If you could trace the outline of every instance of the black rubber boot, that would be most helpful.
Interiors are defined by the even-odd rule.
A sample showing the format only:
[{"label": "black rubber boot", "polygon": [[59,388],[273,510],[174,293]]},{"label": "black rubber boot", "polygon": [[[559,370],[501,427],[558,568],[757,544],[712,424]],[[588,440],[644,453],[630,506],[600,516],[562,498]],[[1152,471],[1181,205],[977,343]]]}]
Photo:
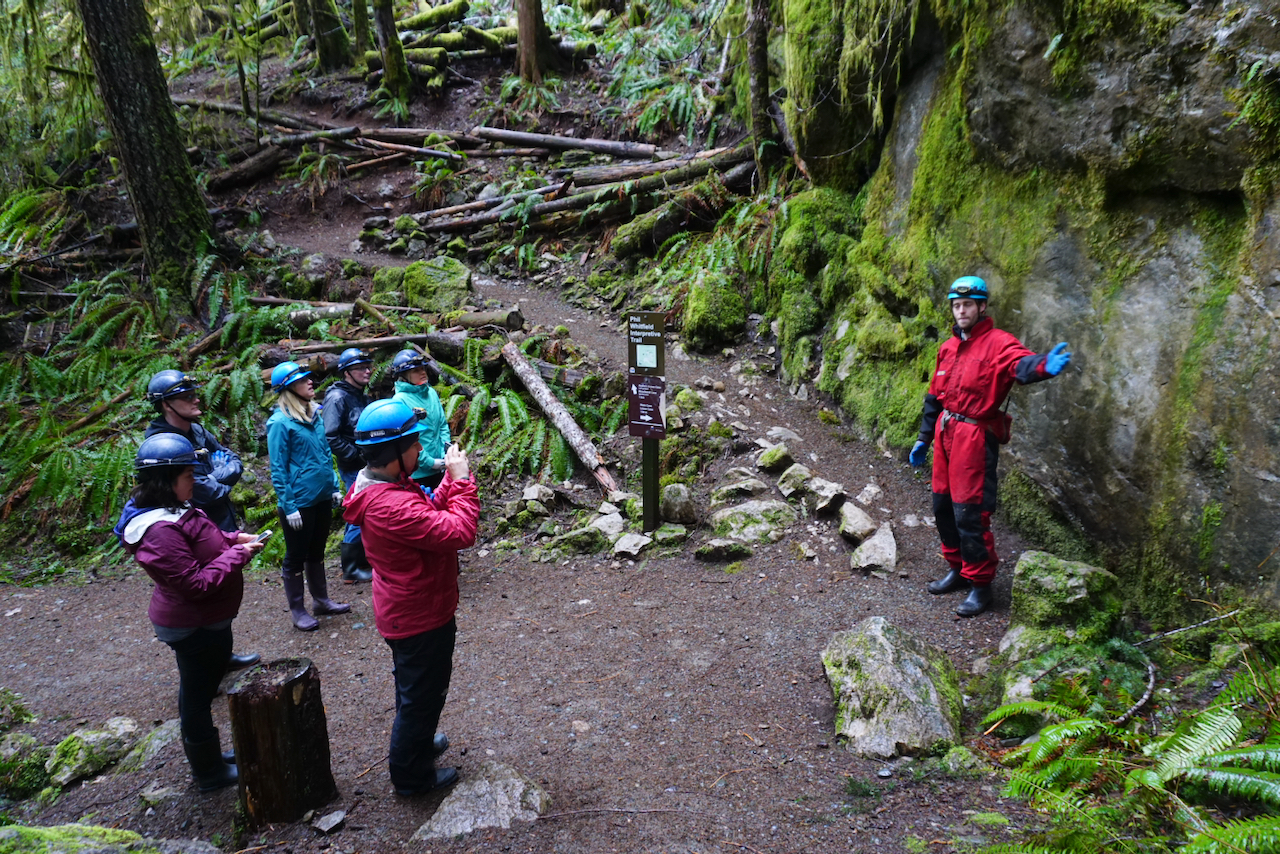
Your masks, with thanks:
[{"label": "black rubber boot", "polygon": [[442,733],[438,733],[434,736],[433,743],[433,758],[437,757],[444,753],[448,748],[450,743],[446,735]]},{"label": "black rubber boot", "polygon": [[453,767],[434,769],[434,784],[414,789],[395,788],[396,794],[405,797],[413,797],[425,794],[435,790],[448,787],[457,783],[459,779],[458,770]]},{"label": "black rubber boot", "polygon": [[327,582],[323,561],[305,562],[304,567],[307,581],[313,601],[313,612],[316,616],[341,614],[349,612],[351,605],[344,603],[338,603],[328,599]]},{"label": "black rubber boot", "polygon": [[259,662],[262,656],[256,653],[250,653],[248,654],[232,654],[229,659],[227,667],[228,670],[236,670],[245,668],[253,665]]},{"label": "black rubber boot", "polygon": [[355,542],[353,543],[343,543],[340,548],[342,573],[342,579],[345,584],[366,583],[371,581],[372,574],[368,569],[364,568],[367,562],[362,543]]},{"label": "black rubber boot", "polygon": [[956,609],[956,613],[963,617],[970,617],[975,616],[987,610],[993,600],[990,584],[974,584],[968,596]]},{"label": "black rubber boot", "polygon": [[305,583],[302,575],[291,575],[287,573],[281,575],[294,627],[301,631],[311,631],[317,629],[320,624],[307,611],[305,604]]},{"label": "black rubber boot", "polygon": [[943,578],[929,583],[926,587],[931,594],[944,594],[968,588],[969,584],[962,576],[959,570],[955,569],[951,569]]},{"label": "black rubber boot", "polygon": [[183,738],[184,750],[200,792],[208,792],[238,783],[238,771],[236,765],[225,762],[219,744],[219,736],[216,730],[211,738],[197,744]]}]

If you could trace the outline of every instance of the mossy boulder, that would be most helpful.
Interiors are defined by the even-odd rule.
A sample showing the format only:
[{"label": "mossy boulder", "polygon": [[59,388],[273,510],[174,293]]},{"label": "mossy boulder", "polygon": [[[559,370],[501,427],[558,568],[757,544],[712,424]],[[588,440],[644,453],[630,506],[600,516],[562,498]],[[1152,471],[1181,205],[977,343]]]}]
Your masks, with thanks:
[{"label": "mossy boulder", "polygon": [[180,722],[176,719],[166,721],[138,740],[131,750],[116,766],[116,773],[125,773],[141,770],[163,749],[181,738]]},{"label": "mossy boulder", "polygon": [[49,785],[49,775],[45,767],[51,751],[33,737],[24,733],[10,733],[0,740],[0,794],[13,800],[22,800],[41,791]]},{"label": "mossy boulder", "polygon": [[1020,660],[1019,651],[1031,653],[1050,645],[1101,643],[1109,637],[1125,606],[1119,594],[1117,577],[1106,570],[1080,562],[1063,560],[1047,552],[1027,551],[1020,556],[1014,570],[1010,628],[1001,644],[1001,651],[1008,654],[1009,660]]},{"label": "mossy boulder", "polygon": [[883,759],[901,755],[934,755],[944,753],[960,742],[960,726],[963,707],[957,673],[946,654],[890,623],[884,616],[867,618],[850,630],[835,634],[820,655],[836,703],[836,734],[846,740],[849,749],[865,757]]},{"label": "mossy boulder", "polygon": [[746,302],[729,277],[721,273],[700,270],[691,286],[686,300],[683,321],[684,338],[690,348],[696,351],[707,351],[733,342],[743,331],[746,321]]},{"label": "mossy boulder", "polygon": [[687,387],[680,390],[675,396],[674,403],[681,408],[683,412],[688,413],[696,411],[702,408],[703,402],[701,398],[695,390]]},{"label": "mossy boulder", "polygon": [[711,518],[712,526],[717,536],[747,542],[776,542],[784,536],[786,530],[798,520],[797,510],[785,502],[777,500],[753,500],[717,511]]},{"label": "mossy boulder", "polygon": [[53,784],[64,787],[75,780],[95,774],[121,758],[130,750],[137,738],[138,725],[131,718],[117,717],[106,721],[101,730],[78,729],[57,745],[46,763],[46,769]]},{"label": "mossy boulder", "polygon": [[436,313],[445,313],[456,310],[466,303],[471,297],[471,270],[455,258],[448,256],[438,256],[434,258],[416,261],[404,268],[403,275],[398,287],[404,294],[407,305]]},{"label": "mossy boulder", "polygon": [[610,540],[606,533],[597,527],[588,526],[570,531],[552,538],[545,543],[546,550],[569,554],[594,554],[602,551],[610,545]]},{"label": "mossy boulder", "polygon": [[81,824],[68,824],[48,827],[13,825],[0,828],[0,850],[8,854],[44,854],[51,851],[60,854],[126,852],[136,854],[220,854],[220,849],[210,843],[195,839],[183,840],[163,840],[146,838],[132,831]]},{"label": "mossy boulder", "polygon": [[784,471],[795,464],[795,460],[785,443],[780,443],[762,452],[756,463],[758,469],[766,472],[775,473]]}]

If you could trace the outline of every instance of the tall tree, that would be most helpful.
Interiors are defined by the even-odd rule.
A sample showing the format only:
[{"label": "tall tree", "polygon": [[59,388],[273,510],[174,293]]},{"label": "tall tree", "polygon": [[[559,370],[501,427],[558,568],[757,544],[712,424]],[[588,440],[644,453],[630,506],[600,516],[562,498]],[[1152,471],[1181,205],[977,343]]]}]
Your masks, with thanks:
[{"label": "tall tree", "polygon": [[773,154],[772,122],[769,112],[768,38],[770,29],[769,0],[750,0],[748,12],[748,28],[747,57],[749,84],[749,110],[757,170],[757,179],[762,185],[767,181],[768,163]]},{"label": "tall tree", "polygon": [[557,58],[551,42],[550,32],[545,22],[541,0],[517,0],[518,35],[517,50],[517,65],[520,78],[525,84],[537,85],[542,83],[542,72]]},{"label": "tall tree", "polygon": [[195,181],[154,44],[152,22],[141,0],[77,0],[104,107],[123,169],[125,181],[139,226],[144,252],[153,284],[166,289],[179,314],[195,320],[197,313],[187,279],[201,243],[212,230],[212,222]]},{"label": "tall tree", "polygon": [[372,0],[375,31],[384,68],[383,86],[397,99],[407,102],[411,91],[412,84],[402,45],[399,39],[393,5],[393,0]]},{"label": "tall tree", "polygon": [[[344,26],[335,0],[310,0],[311,14],[311,31],[316,41],[317,67],[325,72],[350,67],[353,61],[351,40]],[[306,0],[295,0],[295,2],[306,2]]]}]

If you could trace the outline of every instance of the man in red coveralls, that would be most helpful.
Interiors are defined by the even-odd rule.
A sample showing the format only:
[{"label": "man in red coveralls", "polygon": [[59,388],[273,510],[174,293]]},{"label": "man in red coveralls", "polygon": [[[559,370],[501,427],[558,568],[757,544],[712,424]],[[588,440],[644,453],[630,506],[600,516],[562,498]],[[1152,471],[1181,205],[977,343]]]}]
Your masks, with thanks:
[{"label": "man in red coveralls", "polygon": [[359,471],[343,503],[345,521],[360,527],[367,557],[373,569],[372,599],[376,626],[391,650],[396,694],[396,713],[390,737],[389,772],[397,795],[414,796],[454,784],[459,779],[456,768],[435,768],[435,759],[448,748],[448,738],[437,730],[450,683],[456,634],[455,614],[459,599],[457,550],[475,544],[479,511],[477,488],[470,478],[467,456],[455,443],[444,454],[445,476],[430,498],[412,479],[422,448],[417,435],[423,428],[414,410],[400,400],[379,400],[364,408],[355,426],[355,443],[368,465]]},{"label": "man in red coveralls", "polygon": [[933,377],[925,397],[919,436],[908,457],[912,466],[923,466],[929,446],[937,436],[932,474],[933,507],[944,556],[951,568],[944,578],[928,584],[929,593],[942,594],[969,588],[969,595],[955,610],[960,616],[971,617],[984,612],[992,602],[991,585],[999,562],[989,522],[996,503],[998,448],[1009,439],[1009,420],[1000,409],[1014,382],[1025,385],[1058,375],[1071,360],[1065,341],[1043,356],[1032,352],[1012,335],[996,328],[986,315],[989,293],[985,281],[975,276],[964,276],[952,283],[948,296],[955,321],[953,337],[941,344]]}]

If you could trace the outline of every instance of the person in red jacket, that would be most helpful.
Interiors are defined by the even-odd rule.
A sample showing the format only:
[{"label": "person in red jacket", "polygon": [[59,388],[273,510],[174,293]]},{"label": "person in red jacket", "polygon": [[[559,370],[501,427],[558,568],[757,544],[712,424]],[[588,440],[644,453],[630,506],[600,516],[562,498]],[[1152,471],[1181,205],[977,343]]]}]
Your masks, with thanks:
[{"label": "person in red jacket", "polygon": [[434,760],[448,748],[448,738],[437,730],[450,682],[456,634],[455,614],[459,598],[457,550],[473,546],[478,528],[479,504],[476,486],[470,479],[467,456],[455,443],[445,453],[445,477],[430,497],[412,480],[422,448],[417,435],[423,427],[413,409],[399,400],[379,400],[366,407],[356,423],[355,440],[367,464],[360,470],[344,501],[344,520],[361,528],[366,554],[373,570],[372,595],[376,628],[391,648],[396,692],[396,714],[390,737],[389,772],[397,795],[412,796],[457,783],[457,768],[436,769]]},{"label": "person in red jacket", "polygon": [[1009,419],[1000,409],[1014,383],[1027,384],[1057,376],[1072,359],[1064,341],[1047,354],[1035,354],[1012,335],[997,328],[986,314],[989,294],[985,281],[975,276],[963,276],[952,284],[947,296],[955,322],[953,336],[940,346],[934,373],[925,397],[919,436],[908,457],[912,466],[923,466],[929,446],[934,443],[932,479],[933,505],[944,557],[951,569],[944,578],[930,583],[927,590],[938,595],[968,588],[969,596],[955,609],[958,615],[968,617],[982,613],[991,605],[991,585],[999,562],[989,522],[996,503],[998,448],[1009,439]]}]

